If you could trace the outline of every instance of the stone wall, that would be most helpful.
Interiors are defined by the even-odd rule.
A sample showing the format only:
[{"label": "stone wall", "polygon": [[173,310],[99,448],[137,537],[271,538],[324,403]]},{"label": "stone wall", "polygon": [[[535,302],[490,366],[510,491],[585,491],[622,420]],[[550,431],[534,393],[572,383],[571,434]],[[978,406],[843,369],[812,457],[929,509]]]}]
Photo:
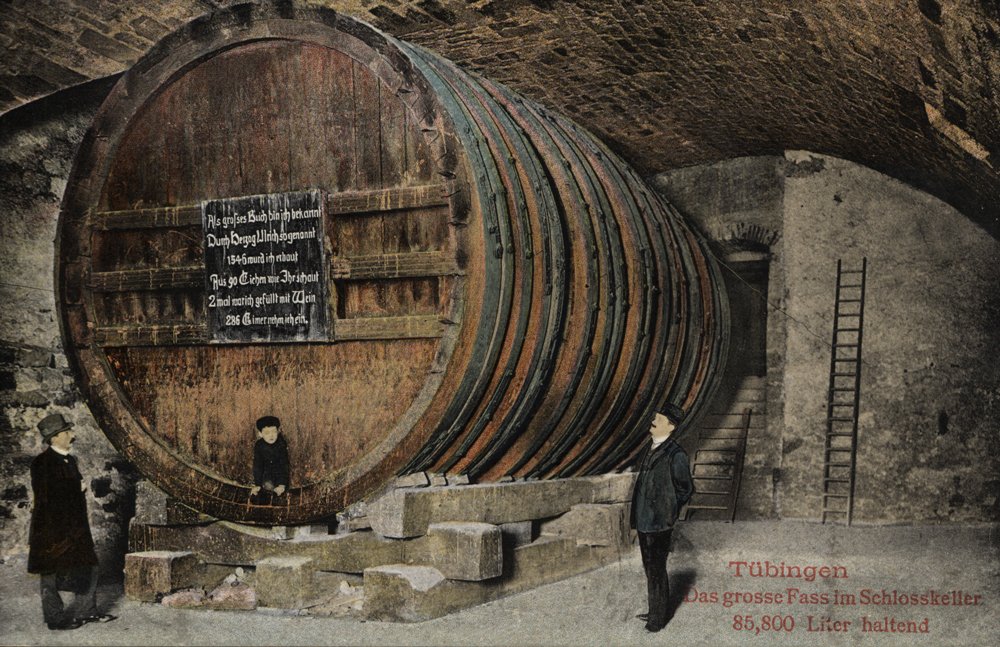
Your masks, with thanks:
[{"label": "stone wall", "polygon": [[0,243],[0,348],[0,556],[4,560],[26,553],[30,511],[30,462],[45,448],[34,425],[48,413],[61,413],[74,423],[77,436],[74,446],[86,484],[92,530],[105,576],[121,573],[126,536],[125,527],[134,507],[134,470],[122,460],[96,425],[78,391],[62,351],[53,290],[54,241],[59,205],[77,146],[110,84],[105,81],[68,91],[0,117],[0,221],[3,233]]},{"label": "stone wall", "polygon": [[656,186],[716,239],[727,240],[743,222],[778,229],[771,251],[768,345],[768,424],[765,432],[750,440],[743,489],[743,517],[819,518],[822,464],[837,258],[856,266],[867,256],[869,273],[864,336],[855,518],[858,522],[994,521],[1000,518],[1000,433],[1000,371],[994,355],[1000,344],[1000,243],[947,204],[865,167],[836,158],[809,153],[789,153],[784,157],[747,158],[659,175]]}]

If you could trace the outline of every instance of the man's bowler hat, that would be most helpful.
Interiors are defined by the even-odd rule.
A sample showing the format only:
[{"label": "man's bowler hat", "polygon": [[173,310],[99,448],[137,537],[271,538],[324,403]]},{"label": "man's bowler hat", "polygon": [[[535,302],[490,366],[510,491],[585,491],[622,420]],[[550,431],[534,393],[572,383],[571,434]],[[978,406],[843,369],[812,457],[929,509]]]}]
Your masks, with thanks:
[{"label": "man's bowler hat", "polygon": [[678,406],[672,403],[666,403],[658,412],[667,417],[670,421],[676,425],[680,424],[685,419],[685,412]]},{"label": "man's bowler hat", "polygon": [[280,427],[280,422],[278,418],[274,416],[266,416],[259,418],[256,422],[256,427],[258,431],[262,431],[266,427]]},{"label": "man's bowler hat", "polygon": [[53,413],[42,419],[37,425],[37,427],[43,439],[48,440],[59,433],[72,428],[74,424],[65,420],[62,414],[57,413]]}]

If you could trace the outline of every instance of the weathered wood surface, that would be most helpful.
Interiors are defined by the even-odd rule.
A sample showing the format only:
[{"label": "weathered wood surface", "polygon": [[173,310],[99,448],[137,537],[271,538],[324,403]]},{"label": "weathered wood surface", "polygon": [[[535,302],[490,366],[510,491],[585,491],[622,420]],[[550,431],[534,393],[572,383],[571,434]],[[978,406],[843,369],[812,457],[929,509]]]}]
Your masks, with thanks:
[{"label": "weathered wood surface", "polygon": [[[329,196],[329,213],[333,215],[413,209],[438,206],[447,206],[449,189],[445,183],[412,187],[396,187],[379,190],[365,191],[347,191]],[[390,142],[406,141],[405,114],[397,103],[387,104],[379,124],[372,127],[386,132]],[[397,158],[387,156],[383,162],[385,166],[382,170],[391,182],[402,181],[402,171]]]},{"label": "weathered wood surface", "polygon": [[336,279],[390,279],[462,274],[462,272],[448,255],[440,252],[420,252],[416,253],[400,253],[347,257],[334,257],[331,261],[331,276]]},{"label": "weathered wood surface", "polygon": [[108,272],[96,272],[91,275],[90,284],[91,289],[98,292],[115,292],[149,290],[170,290],[204,286],[205,279],[205,270],[203,266],[145,269],[141,270],[128,270]]}]

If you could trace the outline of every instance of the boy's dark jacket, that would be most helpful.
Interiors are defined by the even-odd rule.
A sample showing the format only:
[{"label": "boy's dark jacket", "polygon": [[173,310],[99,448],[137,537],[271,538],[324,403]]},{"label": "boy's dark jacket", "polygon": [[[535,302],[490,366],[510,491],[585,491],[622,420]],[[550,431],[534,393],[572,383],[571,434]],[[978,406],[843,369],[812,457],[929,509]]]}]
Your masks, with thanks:
[{"label": "boy's dark jacket", "polygon": [[277,438],[273,444],[268,444],[264,439],[258,439],[254,446],[254,453],[253,468],[255,485],[261,486],[267,481],[271,482],[273,486],[283,485],[287,488],[289,484],[289,465],[287,444],[283,436],[279,434]]},{"label": "boy's dark jacket", "polygon": [[29,533],[28,572],[43,574],[68,571],[97,564],[87,513],[86,499],[81,487],[82,477],[77,467],[76,458],[70,455],[64,456],[50,447],[34,459],[30,468],[34,500]]},{"label": "boy's dark jacket", "polygon": [[643,452],[638,463],[638,472],[632,495],[631,516],[631,525],[640,532],[647,533],[666,531],[672,529],[682,507],[690,499],[694,492],[694,487],[690,472],[688,456],[681,446],[670,437],[655,449],[649,444]]}]

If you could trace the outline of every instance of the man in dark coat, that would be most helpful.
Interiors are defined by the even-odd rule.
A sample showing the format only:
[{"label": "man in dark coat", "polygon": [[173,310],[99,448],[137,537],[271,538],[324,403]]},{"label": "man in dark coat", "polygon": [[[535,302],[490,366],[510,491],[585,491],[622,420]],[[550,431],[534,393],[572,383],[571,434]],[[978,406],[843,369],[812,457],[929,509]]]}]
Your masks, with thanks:
[{"label": "man in dark coat", "polygon": [[668,622],[669,586],[666,565],[672,530],[681,508],[693,495],[694,490],[687,453],[670,437],[684,418],[684,412],[674,405],[667,404],[663,411],[654,414],[650,427],[651,442],[644,450],[639,461],[638,472],[632,495],[631,524],[637,531],[644,570],[647,580],[648,613],[637,616],[646,620],[646,630],[653,632],[661,630]]},{"label": "man in dark coat", "polygon": [[[75,457],[69,455],[74,438],[72,425],[59,414],[51,414],[38,423],[38,428],[48,448],[34,459],[31,466],[31,477],[34,500],[29,535],[28,572],[40,575],[43,618],[50,630],[74,629],[88,622],[107,622],[115,617],[99,613],[96,608],[97,560],[89,524],[83,481]],[[75,593],[73,604],[66,608],[60,596],[59,590],[69,590]]]}]

